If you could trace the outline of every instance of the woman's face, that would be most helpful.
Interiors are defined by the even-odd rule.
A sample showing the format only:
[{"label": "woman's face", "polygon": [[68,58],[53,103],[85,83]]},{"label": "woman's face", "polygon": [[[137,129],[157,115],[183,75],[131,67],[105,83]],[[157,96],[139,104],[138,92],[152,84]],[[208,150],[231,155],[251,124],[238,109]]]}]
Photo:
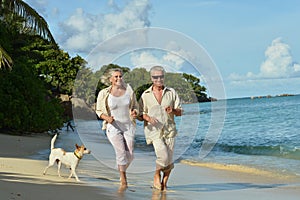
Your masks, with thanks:
[{"label": "woman's face", "polygon": [[122,73],[118,71],[114,71],[116,72],[113,72],[111,77],[110,80],[110,81],[112,84],[113,85],[119,86],[120,84],[120,86],[123,85]]}]

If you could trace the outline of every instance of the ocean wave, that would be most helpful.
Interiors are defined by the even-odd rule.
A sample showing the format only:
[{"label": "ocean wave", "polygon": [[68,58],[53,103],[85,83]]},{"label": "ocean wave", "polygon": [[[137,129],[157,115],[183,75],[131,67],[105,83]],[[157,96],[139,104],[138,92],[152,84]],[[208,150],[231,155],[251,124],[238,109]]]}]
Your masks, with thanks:
[{"label": "ocean wave", "polygon": [[[231,153],[245,155],[253,155],[272,156],[284,158],[289,159],[300,160],[300,148],[299,146],[277,145],[254,145],[240,144],[242,145],[218,143],[216,144],[210,144],[215,147],[211,150],[216,154],[221,153]],[[189,157],[187,158],[198,156],[200,151],[203,144],[204,139],[194,139],[193,141],[185,152],[183,157]]]},{"label": "ocean wave", "polygon": [[281,157],[285,158],[290,159],[300,160],[300,148],[298,147],[293,147],[285,145],[264,146],[263,145],[259,146],[243,145],[234,145],[222,144],[218,144],[214,147],[214,151],[230,152],[232,153],[248,155],[255,155],[274,156]]}]

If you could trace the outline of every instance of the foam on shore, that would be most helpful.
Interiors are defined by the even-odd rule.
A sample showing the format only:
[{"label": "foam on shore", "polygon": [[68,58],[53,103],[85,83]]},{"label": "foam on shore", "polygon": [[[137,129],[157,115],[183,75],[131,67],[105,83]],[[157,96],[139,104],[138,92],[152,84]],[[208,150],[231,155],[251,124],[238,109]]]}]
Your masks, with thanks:
[{"label": "foam on shore", "polygon": [[260,169],[243,165],[231,164],[225,164],[206,162],[202,162],[187,160],[181,160],[180,163],[188,165],[200,167],[204,167],[219,170],[223,170],[235,172],[244,173],[261,176],[272,178],[287,179],[295,178],[294,177],[294,176],[277,172]]}]

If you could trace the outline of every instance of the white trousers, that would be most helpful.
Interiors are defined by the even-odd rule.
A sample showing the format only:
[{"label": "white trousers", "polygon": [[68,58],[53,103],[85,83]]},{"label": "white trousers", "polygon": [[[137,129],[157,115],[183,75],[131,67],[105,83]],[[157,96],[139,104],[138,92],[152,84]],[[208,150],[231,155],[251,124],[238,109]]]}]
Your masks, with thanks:
[{"label": "white trousers", "polygon": [[168,171],[169,170],[174,168],[173,160],[174,148],[175,142],[175,138],[159,138],[161,139],[157,139],[153,140],[153,146],[155,151],[156,157],[156,170]]},{"label": "white trousers", "polygon": [[114,126],[110,124],[107,126],[107,130],[106,133],[108,138],[114,149],[116,157],[116,162],[118,166],[119,171],[125,171],[132,161],[134,157],[133,153],[134,147],[134,138],[135,128],[132,124],[129,129],[125,131],[122,131]]}]

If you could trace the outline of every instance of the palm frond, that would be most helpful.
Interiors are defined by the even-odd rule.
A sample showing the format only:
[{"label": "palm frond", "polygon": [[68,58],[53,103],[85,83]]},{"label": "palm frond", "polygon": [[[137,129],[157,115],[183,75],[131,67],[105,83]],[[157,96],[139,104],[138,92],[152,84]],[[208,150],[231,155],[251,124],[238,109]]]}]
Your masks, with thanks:
[{"label": "palm frond", "polygon": [[0,69],[6,68],[11,69],[12,67],[13,62],[11,58],[7,53],[1,46],[0,44]]},{"label": "palm frond", "polygon": [[[22,0],[0,0],[0,20],[7,20],[6,16],[7,17],[11,17],[12,15],[16,15],[21,18],[24,19],[24,30],[30,30],[31,33],[39,35],[43,38],[49,41],[54,44],[57,48],[58,47],[50,31],[47,23],[43,17],[38,14],[35,10]],[[13,62],[11,58],[4,49],[3,49],[0,44],[0,69],[6,68],[7,66],[10,70],[12,67]]]},{"label": "palm frond", "polygon": [[53,43],[56,43],[50,31],[47,23],[43,17],[38,14],[35,10],[22,0],[0,0],[0,4],[1,9],[11,11],[9,12],[15,14],[24,19],[24,28],[28,29],[28,28],[32,30],[35,34],[39,35],[45,39]]}]

